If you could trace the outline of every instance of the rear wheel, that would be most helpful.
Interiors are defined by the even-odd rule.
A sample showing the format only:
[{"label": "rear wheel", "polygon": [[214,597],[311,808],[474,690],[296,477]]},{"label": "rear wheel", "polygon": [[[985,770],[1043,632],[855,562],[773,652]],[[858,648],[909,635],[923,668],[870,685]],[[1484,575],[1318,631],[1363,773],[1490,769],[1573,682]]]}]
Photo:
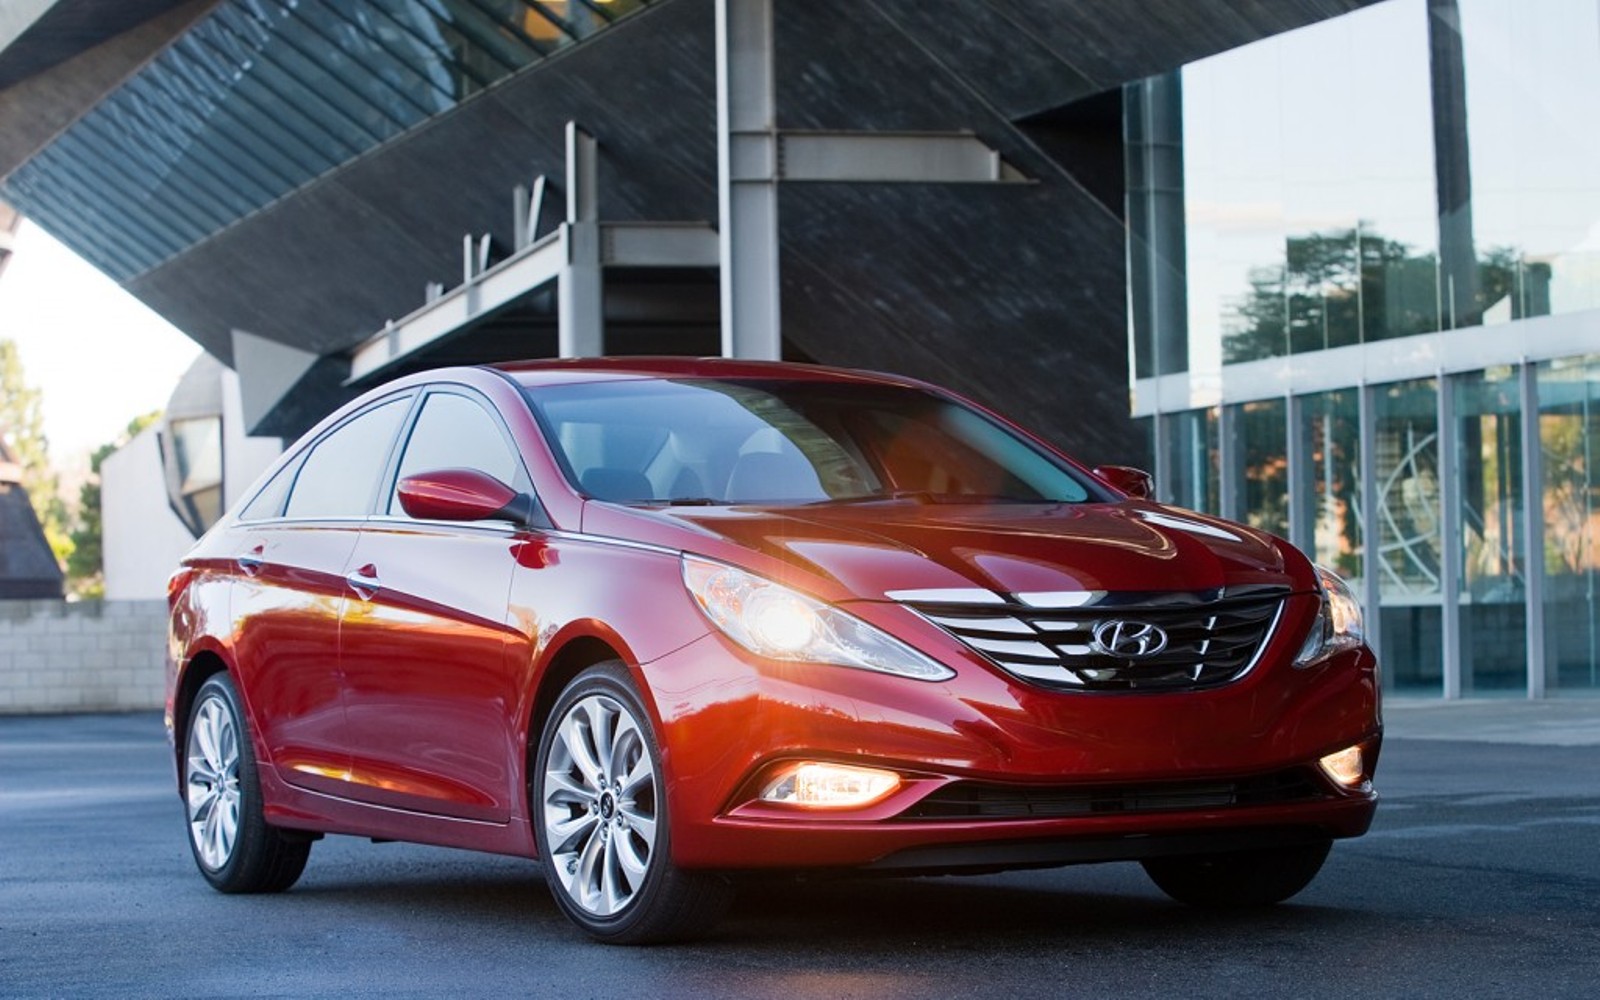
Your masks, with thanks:
[{"label": "rear wheel", "polygon": [[561,694],[541,734],[531,788],[538,847],[552,894],[563,912],[590,936],[607,943],[636,944],[686,939],[708,930],[725,911],[733,891],[722,876],[681,870],[671,862],[668,803],[656,738],[624,664],[614,661],[589,668],[575,678]]},{"label": "rear wheel", "polygon": [[1286,900],[1304,889],[1320,871],[1331,846],[1329,840],[1309,845],[1220,854],[1149,859],[1143,862],[1144,869],[1155,884],[1175,900],[1192,905],[1212,908],[1266,906]]},{"label": "rear wheel", "polygon": [[183,763],[185,800],[191,849],[201,873],[214,888],[227,893],[277,892],[290,887],[302,873],[309,855],[310,839],[269,826],[263,818],[262,800],[251,738],[235,687],[227,674],[216,674],[202,685],[191,708]]}]

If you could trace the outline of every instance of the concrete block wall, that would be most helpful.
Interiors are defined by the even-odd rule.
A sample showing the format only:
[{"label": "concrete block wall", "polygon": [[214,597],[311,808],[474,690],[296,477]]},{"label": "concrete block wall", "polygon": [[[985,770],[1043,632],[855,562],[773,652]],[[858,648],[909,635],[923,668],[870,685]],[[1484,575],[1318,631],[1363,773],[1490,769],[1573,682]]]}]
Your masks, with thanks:
[{"label": "concrete block wall", "polygon": [[133,601],[0,601],[0,714],[15,714],[150,710],[162,707],[164,696],[164,659],[167,611],[164,600]]}]

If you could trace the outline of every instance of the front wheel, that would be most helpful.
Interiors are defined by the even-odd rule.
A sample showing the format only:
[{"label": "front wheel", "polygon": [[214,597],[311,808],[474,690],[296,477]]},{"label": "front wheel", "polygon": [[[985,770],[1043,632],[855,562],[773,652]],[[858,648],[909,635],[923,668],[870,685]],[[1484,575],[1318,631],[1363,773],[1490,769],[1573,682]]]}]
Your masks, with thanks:
[{"label": "front wheel", "polygon": [[638,944],[687,939],[709,929],[726,909],[733,890],[721,876],[680,870],[670,859],[669,809],[657,742],[647,714],[623,663],[613,661],[593,666],[576,677],[561,694],[540,736],[531,789],[536,837],[550,889],[562,911],[590,936],[605,943]]},{"label": "front wheel", "polygon": [[228,674],[216,674],[200,687],[190,713],[183,763],[185,801],[191,850],[202,874],[213,887],[225,893],[278,892],[290,887],[303,872],[310,850],[310,841],[268,825],[263,818],[263,806],[252,743],[237,692]]},{"label": "front wheel", "polygon": [[1323,841],[1309,845],[1275,848],[1224,854],[1154,858],[1142,862],[1145,871],[1156,885],[1173,899],[1192,905],[1213,908],[1266,906],[1286,900],[1304,889],[1319,872],[1330,850],[1331,842]]}]

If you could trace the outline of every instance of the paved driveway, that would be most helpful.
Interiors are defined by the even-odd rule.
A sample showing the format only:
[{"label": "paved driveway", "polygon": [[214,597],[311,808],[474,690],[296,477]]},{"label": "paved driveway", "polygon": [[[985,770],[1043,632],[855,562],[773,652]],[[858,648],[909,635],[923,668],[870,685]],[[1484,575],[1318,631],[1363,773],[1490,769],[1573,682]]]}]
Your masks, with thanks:
[{"label": "paved driveway", "polygon": [[1395,711],[1379,777],[1386,798],[1372,835],[1337,846],[1321,878],[1292,904],[1260,913],[1215,916],[1168,903],[1131,864],[965,878],[751,885],[715,938],[693,946],[625,950],[591,944],[571,930],[550,902],[534,862],[334,837],[316,845],[306,875],[294,890],[276,897],[225,897],[210,891],[192,869],[158,719],[154,715],[0,718],[0,996],[527,996],[629,1000],[663,997],[865,998],[1131,996],[1389,997],[1594,996],[1600,958],[1600,746],[1486,742],[1467,728],[1406,738],[1411,707]]}]

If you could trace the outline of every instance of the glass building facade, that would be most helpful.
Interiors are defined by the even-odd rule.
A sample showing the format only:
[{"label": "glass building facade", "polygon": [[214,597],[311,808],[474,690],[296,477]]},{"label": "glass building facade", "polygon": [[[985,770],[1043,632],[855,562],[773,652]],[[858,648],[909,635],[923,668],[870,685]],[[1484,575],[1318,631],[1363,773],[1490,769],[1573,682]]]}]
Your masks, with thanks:
[{"label": "glass building facade", "polygon": [[1280,533],[1357,587],[1391,691],[1448,697],[1600,694],[1600,508],[1600,424],[1594,417],[1600,371],[1600,0],[1393,0],[1208,59],[1125,88],[1134,413],[1147,425],[1160,497]]}]

